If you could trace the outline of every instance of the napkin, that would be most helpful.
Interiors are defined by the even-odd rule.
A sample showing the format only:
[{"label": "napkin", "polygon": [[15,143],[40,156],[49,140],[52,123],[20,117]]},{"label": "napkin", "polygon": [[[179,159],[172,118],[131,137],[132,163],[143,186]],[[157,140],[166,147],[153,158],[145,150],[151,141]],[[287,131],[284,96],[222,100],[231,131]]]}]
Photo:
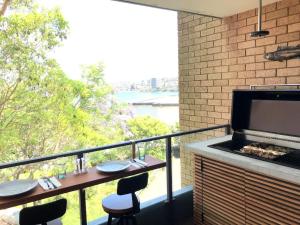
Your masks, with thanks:
[{"label": "napkin", "polygon": [[38,179],[38,182],[43,189],[45,190],[49,190],[49,188],[45,181],[43,180],[45,179]]},{"label": "napkin", "polygon": [[56,177],[52,177],[48,179],[53,183],[52,185],[49,181],[48,183],[50,187],[50,189],[48,186],[45,179],[38,179],[38,182],[43,189],[47,191],[47,190],[52,189],[53,189],[57,188],[61,186],[61,184],[57,179]]},{"label": "napkin", "polygon": [[144,166],[145,166],[149,165],[147,163],[136,158],[134,159],[135,161],[136,162]]}]

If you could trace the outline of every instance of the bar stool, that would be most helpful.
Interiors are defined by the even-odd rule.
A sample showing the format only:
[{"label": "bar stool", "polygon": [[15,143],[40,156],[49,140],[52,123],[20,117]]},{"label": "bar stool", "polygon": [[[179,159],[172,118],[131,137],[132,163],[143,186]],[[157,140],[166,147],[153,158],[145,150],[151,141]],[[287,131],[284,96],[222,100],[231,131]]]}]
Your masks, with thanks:
[{"label": "bar stool", "polygon": [[126,178],[119,180],[117,187],[117,194],[110,195],[102,200],[102,206],[105,212],[109,214],[107,225],[112,225],[112,218],[118,218],[119,220],[117,224],[124,225],[131,221],[133,225],[137,225],[137,221],[134,215],[140,212],[140,204],[139,200],[136,195],[135,192],[143,189],[147,186],[148,182],[148,173],[144,173],[133,177]]},{"label": "bar stool", "polygon": [[60,220],[58,219],[61,217],[65,214],[67,205],[67,200],[65,199],[61,199],[59,200],[41,205],[30,207],[25,208],[20,211],[19,220],[19,224],[22,225],[35,225],[39,224],[44,225],[60,225],[62,224]]}]

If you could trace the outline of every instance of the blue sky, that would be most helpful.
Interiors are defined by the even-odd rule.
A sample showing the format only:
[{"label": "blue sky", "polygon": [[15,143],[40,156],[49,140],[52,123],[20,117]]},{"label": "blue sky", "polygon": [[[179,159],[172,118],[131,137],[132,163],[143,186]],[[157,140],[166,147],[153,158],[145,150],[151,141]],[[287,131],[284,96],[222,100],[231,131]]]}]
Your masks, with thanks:
[{"label": "blue sky", "polygon": [[80,74],[80,65],[87,64],[92,64],[100,61],[104,63],[105,67],[105,77],[108,82],[113,83],[124,81],[140,80],[155,77],[178,77],[177,27],[177,13],[170,11],[124,3],[107,0],[86,0],[82,1],[62,0],[43,0],[39,2],[47,7],[58,6],[62,9],[63,13],[70,24],[70,34],[64,45],[55,51],[54,55],[63,68],[65,72],[75,79],[78,79]]}]

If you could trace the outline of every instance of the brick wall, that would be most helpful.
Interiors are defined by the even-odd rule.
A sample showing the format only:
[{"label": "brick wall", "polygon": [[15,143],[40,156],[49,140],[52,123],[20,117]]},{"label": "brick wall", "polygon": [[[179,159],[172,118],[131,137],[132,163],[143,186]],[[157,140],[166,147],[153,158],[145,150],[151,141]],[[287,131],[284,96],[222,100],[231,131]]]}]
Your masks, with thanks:
[{"label": "brick wall", "polygon": [[[246,12],[242,12],[223,19],[215,19],[187,13],[178,13],[179,59],[180,117],[180,126],[182,130],[187,130],[228,123],[230,118],[231,96],[232,89],[247,88],[251,85],[295,83],[300,83],[300,59],[278,62],[264,60],[264,53],[276,50],[278,46],[295,45],[300,44],[300,0],[284,0],[263,7],[263,21],[262,28],[270,31],[270,35],[263,38],[251,38],[249,33],[256,30],[257,22],[257,10],[254,9]],[[182,148],[181,154],[182,162],[182,182],[184,186],[193,183],[193,156]]]}]

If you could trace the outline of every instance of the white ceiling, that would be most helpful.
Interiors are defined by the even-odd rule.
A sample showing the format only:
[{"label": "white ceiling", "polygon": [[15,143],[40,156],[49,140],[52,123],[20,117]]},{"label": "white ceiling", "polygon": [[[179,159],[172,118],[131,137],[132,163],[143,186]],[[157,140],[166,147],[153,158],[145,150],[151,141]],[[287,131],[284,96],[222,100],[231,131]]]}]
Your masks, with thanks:
[{"label": "white ceiling", "polygon": [[[116,1],[126,2],[144,5],[167,9],[179,11],[191,12],[199,14],[212,16],[217,17],[224,17],[229,16],[252,9],[257,8],[259,0],[118,0]],[[277,1],[279,0],[263,0],[263,6]]]}]

